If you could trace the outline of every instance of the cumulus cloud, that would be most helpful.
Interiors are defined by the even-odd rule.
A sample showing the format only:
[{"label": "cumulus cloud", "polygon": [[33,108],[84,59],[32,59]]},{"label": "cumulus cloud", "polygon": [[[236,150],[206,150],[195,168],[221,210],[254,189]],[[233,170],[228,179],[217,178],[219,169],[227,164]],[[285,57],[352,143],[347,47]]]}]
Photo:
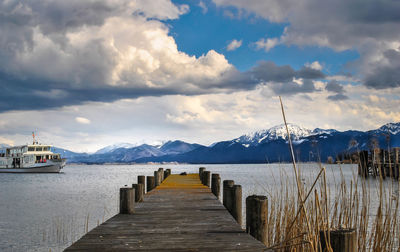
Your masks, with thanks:
[{"label": "cumulus cloud", "polygon": [[382,58],[372,66],[370,72],[367,73],[364,80],[366,86],[372,88],[381,89],[385,88],[398,87],[400,86],[400,47],[398,50],[391,49],[384,52]]},{"label": "cumulus cloud", "polygon": [[190,95],[222,91],[239,87],[235,80],[230,78],[237,75],[237,70],[220,54],[212,50],[197,58],[179,51],[174,39],[169,34],[168,27],[158,20],[174,19],[187,12],[189,7],[182,5],[175,5],[169,0],[145,1],[112,0],[94,1],[73,1],[39,0],[37,1],[4,1],[0,3],[0,31],[1,35],[0,46],[0,87],[3,91],[0,95],[0,111],[26,109],[43,109],[81,103],[91,101],[112,101],[123,98],[133,98],[143,96],[159,96],[169,94],[183,94]]},{"label": "cumulus cloud", "polygon": [[228,44],[227,49],[229,51],[233,51],[239,48],[239,46],[240,48],[242,44],[242,40],[239,40],[239,41],[235,39],[233,40]]},{"label": "cumulus cloud", "polygon": [[273,48],[280,43],[278,38],[270,38],[266,39],[262,38],[254,43],[257,50],[263,49],[264,50],[267,52]]},{"label": "cumulus cloud", "polygon": [[312,69],[318,70],[322,70],[323,68],[323,66],[317,61],[315,61],[311,63],[307,63],[304,65]]},{"label": "cumulus cloud", "polygon": [[[360,59],[352,65],[358,69],[358,74],[363,77],[365,85],[372,88],[390,88],[398,86],[398,76],[395,70],[395,64],[386,65],[387,51],[397,50],[399,47],[400,35],[397,31],[400,24],[400,1],[370,1],[348,0],[321,1],[315,0],[298,0],[295,5],[291,0],[255,0],[250,2],[241,0],[212,0],[216,5],[224,8],[233,6],[242,11],[254,14],[259,17],[264,18],[272,22],[285,24],[286,26],[282,35],[279,39],[279,43],[288,45],[309,46],[319,46],[328,47],[338,51],[351,50],[357,50],[360,54]],[[260,48],[268,49],[275,45],[274,41],[260,40]]]}]

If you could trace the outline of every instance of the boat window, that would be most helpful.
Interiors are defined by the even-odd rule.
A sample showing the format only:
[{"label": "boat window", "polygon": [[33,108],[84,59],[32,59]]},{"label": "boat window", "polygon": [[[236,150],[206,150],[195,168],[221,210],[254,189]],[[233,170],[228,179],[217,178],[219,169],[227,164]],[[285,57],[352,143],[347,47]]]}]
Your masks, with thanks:
[{"label": "boat window", "polygon": [[36,149],[34,147],[30,147],[29,146],[28,151],[34,151]]},{"label": "boat window", "polygon": [[43,151],[48,151],[50,149],[47,147],[43,147]]},{"label": "boat window", "polygon": [[36,151],[42,151],[43,148],[41,147],[36,147]]}]

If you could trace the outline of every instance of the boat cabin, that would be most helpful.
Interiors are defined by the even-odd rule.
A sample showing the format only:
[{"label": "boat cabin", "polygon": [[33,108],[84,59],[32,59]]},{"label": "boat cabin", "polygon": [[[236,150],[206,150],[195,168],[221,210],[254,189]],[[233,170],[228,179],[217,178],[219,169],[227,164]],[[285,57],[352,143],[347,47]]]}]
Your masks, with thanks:
[{"label": "boat cabin", "polygon": [[51,150],[51,145],[46,145],[34,144],[32,145],[28,145],[18,146],[6,148],[5,152],[0,159],[0,166],[3,166],[17,168],[25,167],[25,166],[37,163],[45,163],[49,160],[57,160],[61,159],[60,154],[54,153]]}]

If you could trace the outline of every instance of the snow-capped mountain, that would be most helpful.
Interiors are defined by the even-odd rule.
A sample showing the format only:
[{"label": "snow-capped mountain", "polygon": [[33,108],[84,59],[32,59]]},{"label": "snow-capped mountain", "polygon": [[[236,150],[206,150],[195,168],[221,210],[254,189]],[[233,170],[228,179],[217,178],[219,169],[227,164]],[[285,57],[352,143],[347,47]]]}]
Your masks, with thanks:
[{"label": "snow-capped mountain", "polygon": [[[285,125],[281,124],[282,125],[275,126],[269,129],[265,130],[258,131],[253,133],[241,136],[233,140],[234,142],[243,144],[245,147],[252,146],[256,146],[263,143],[280,139],[285,140],[287,139],[287,133]],[[328,130],[317,128],[312,130],[305,128],[299,126],[294,124],[289,123],[288,128],[291,135],[291,139],[297,142],[306,137],[314,135],[327,134],[331,134],[338,131],[331,129],[326,129]]]},{"label": "snow-capped mountain", "polygon": [[138,146],[138,144],[124,143],[118,143],[116,144],[110,145],[96,151],[95,154],[102,154],[114,151],[115,150],[121,148],[127,149],[132,148]]},{"label": "snow-capped mountain", "polygon": [[388,123],[382,126],[376,130],[373,131],[373,133],[380,134],[380,133],[384,134],[388,134],[389,133],[394,135],[400,133],[400,122],[396,123]]},{"label": "snow-capped mountain", "polygon": [[160,150],[166,154],[179,154],[188,152],[193,150],[201,146],[202,145],[196,144],[191,144],[181,141],[178,140],[174,141],[169,141],[163,144],[160,148]]},{"label": "snow-capped mountain", "polygon": [[312,132],[311,136],[312,135],[318,135],[325,134],[330,135],[330,134],[338,132],[337,130],[333,129],[325,129],[315,128]]},{"label": "snow-capped mountain", "polygon": [[[74,153],[60,149],[57,151],[68,158],[68,162],[96,163],[119,162],[123,163],[134,162],[140,163],[153,162],[210,163],[257,163],[290,161],[291,157],[288,148],[286,129],[284,125],[279,125],[274,127],[238,137],[232,140],[217,142],[209,146],[204,146],[177,141],[164,142],[161,146],[143,144],[132,148],[133,144],[116,144],[99,150],[96,154]],[[394,147],[400,147],[400,123],[389,123],[377,129],[364,132],[355,130],[339,131],[332,129],[323,129],[317,128],[312,130],[292,124],[287,125],[292,137],[297,160],[304,161],[324,161],[331,157],[336,157],[344,153],[350,153],[362,150],[369,150],[372,146],[381,148]]]}]

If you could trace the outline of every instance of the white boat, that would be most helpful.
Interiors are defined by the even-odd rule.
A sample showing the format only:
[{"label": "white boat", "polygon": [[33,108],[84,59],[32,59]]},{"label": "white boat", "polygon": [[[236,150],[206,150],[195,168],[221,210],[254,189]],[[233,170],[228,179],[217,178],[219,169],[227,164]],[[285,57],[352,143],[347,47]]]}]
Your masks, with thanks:
[{"label": "white boat", "polygon": [[6,148],[0,155],[0,173],[59,173],[66,163],[66,159],[61,158],[60,154],[51,152],[51,145],[45,145],[39,144],[34,141],[32,145],[26,145],[11,147]]}]

